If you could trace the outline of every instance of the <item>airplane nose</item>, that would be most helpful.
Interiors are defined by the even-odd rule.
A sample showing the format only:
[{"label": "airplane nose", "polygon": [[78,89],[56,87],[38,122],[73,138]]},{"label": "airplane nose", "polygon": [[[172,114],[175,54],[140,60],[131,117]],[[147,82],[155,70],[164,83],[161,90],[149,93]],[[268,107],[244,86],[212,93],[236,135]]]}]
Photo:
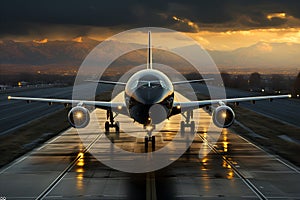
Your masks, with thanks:
[{"label": "airplane nose", "polygon": [[134,98],[138,101],[144,104],[150,105],[148,104],[154,104],[158,103],[163,99],[164,95],[164,91],[161,89],[154,89],[149,88],[142,90],[136,90],[134,94]]},{"label": "airplane nose", "polygon": [[156,124],[160,123],[166,119],[167,117],[167,112],[165,108],[161,105],[159,104],[155,104],[151,106],[149,110],[149,115],[152,121],[152,123]]}]

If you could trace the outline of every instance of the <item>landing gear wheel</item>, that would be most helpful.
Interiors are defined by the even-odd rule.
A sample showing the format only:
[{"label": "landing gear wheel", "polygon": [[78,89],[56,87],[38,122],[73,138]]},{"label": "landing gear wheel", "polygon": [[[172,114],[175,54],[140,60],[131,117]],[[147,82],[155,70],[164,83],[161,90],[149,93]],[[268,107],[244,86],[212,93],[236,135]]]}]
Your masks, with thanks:
[{"label": "landing gear wheel", "polygon": [[120,126],[119,122],[116,122],[115,124],[116,138],[117,139],[119,139],[120,133]]},{"label": "landing gear wheel", "polygon": [[152,136],[151,143],[152,141],[152,151],[155,151],[155,136]]},{"label": "landing gear wheel", "polygon": [[149,140],[148,136],[145,136],[145,144],[144,142],[145,146],[145,152],[148,152],[148,144]]},{"label": "landing gear wheel", "polygon": [[195,132],[195,122],[193,121],[192,120],[190,125],[191,129],[191,134],[194,134]]},{"label": "landing gear wheel", "polygon": [[185,122],[183,121],[181,121],[180,125],[180,129],[181,137],[185,136],[184,135],[185,129]]},{"label": "landing gear wheel", "polygon": [[115,130],[117,134],[120,132],[120,126],[119,122],[115,122]]},{"label": "landing gear wheel", "polygon": [[105,132],[108,133],[109,133],[109,129],[110,125],[108,121],[106,121],[105,124]]}]

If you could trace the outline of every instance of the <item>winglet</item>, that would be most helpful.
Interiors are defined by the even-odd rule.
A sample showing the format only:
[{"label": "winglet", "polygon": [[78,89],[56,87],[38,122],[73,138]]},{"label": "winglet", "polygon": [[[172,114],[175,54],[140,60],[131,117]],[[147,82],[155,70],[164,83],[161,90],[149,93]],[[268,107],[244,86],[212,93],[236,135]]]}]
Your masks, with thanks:
[{"label": "winglet", "polygon": [[152,69],[152,54],[151,39],[151,31],[149,31],[148,34],[148,52],[147,65],[147,69]]}]

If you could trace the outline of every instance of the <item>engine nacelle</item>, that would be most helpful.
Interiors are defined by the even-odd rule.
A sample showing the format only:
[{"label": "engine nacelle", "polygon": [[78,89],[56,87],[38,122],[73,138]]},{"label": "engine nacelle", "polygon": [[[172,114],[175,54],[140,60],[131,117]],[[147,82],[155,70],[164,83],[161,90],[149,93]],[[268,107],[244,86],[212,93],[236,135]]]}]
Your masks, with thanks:
[{"label": "engine nacelle", "polygon": [[235,114],[233,110],[228,106],[224,105],[221,105],[214,109],[214,110],[212,114],[213,121],[216,126],[220,128],[226,128],[230,127],[233,123],[235,118]]},{"label": "engine nacelle", "polygon": [[81,106],[76,106],[71,109],[68,114],[68,120],[71,126],[75,128],[83,128],[87,126],[89,124],[90,118],[89,110]]}]

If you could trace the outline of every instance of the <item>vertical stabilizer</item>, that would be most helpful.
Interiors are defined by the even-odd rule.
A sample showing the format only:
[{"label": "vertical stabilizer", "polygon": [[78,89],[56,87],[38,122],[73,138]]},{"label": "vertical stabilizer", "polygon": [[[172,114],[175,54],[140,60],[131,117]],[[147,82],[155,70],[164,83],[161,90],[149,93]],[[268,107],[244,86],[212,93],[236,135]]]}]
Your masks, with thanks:
[{"label": "vertical stabilizer", "polygon": [[148,34],[148,52],[147,65],[147,69],[152,69],[152,53],[151,38],[151,31],[149,31]]}]

